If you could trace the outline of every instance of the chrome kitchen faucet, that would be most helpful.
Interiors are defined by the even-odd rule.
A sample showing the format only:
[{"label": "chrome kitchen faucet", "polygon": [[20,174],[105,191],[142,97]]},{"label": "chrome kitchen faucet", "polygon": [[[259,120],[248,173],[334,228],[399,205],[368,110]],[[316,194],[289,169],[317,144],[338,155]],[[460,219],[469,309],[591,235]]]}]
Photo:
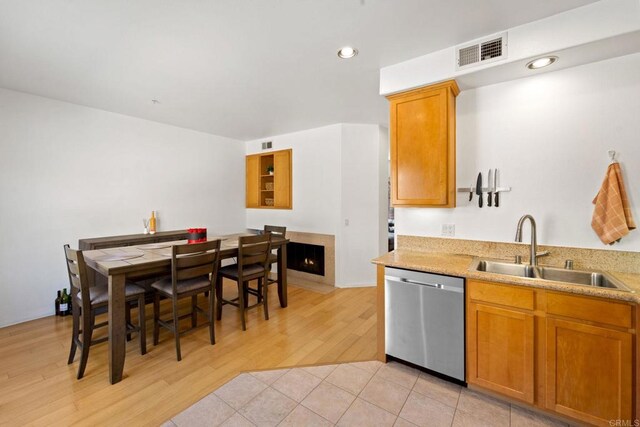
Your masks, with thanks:
[{"label": "chrome kitchen faucet", "polygon": [[525,220],[530,219],[531,229],[530,258],[530,265],[537,266],[537,258],[539,257],[548,255],[550,253],[547,251],[537,253],[537,244],[536,223],[534,219],[531,215],[527,214],[521,217],[518,223],[517,228],[515,239],[516,242],[522,242],[522,228]]}]

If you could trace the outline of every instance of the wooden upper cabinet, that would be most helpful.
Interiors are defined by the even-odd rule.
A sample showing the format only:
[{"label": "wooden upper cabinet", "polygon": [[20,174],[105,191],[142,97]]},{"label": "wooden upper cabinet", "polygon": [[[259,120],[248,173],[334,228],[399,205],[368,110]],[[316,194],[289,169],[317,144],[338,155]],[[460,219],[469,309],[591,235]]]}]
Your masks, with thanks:
[{"label": "wooden upper cabinet", "polygon": [[389,96],[390,105],[390,127],[391,181],[392,205],[397,206],[455,207],[456,176],[455,131],[455,98],[460,92],[455,80],[445,82]]},{"label": "wooden upper cabinet", "polygon": [[273,152],[274,175],[274,204],[275,208],[288,209],[292,209],[291,182],[291,150],[286,150],[282,151]]},{"label": "wooden upper cabinet", "polygon": [[246,156],[246,208],[292,209],[292,149],[284,150]]},{"label": "wooden upper cabinet", "polygon": [[260,190],[259,185],[260,155],[251,155],[246,157],[246,208],[255,208],[259,207],[259,202]]}]

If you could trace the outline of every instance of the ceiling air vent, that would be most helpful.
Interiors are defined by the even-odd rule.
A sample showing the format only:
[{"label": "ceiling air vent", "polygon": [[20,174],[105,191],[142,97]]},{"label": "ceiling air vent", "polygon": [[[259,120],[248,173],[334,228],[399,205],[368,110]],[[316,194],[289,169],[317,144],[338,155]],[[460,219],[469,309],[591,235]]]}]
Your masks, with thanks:
[{"label": "ceiling air vent", "polygon": [[472,43],[467,43],[456,48],[456,69],[464,69],[506,58],[507,56],[507,32],[501,34],[482,39]]},{"label": "ceiling air vent", "polygon": [[268,141],[266,142],[262,142],[262,150],[271,149],[272,147],[272,141]]}]

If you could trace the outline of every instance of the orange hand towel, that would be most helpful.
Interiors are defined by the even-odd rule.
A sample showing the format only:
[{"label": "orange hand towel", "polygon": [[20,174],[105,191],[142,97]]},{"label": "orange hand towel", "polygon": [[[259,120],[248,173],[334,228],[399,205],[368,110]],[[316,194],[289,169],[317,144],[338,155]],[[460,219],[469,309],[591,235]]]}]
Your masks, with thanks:
[{"label": "orange hand towel", "polygon": [[618,163],[611,163],[608,168],[606,175],[600,190],[593,200],[595,206],[591,226],[604,244],[613,244],[632,230],[636,228],[631,212],[622,176],[620,167]]}]

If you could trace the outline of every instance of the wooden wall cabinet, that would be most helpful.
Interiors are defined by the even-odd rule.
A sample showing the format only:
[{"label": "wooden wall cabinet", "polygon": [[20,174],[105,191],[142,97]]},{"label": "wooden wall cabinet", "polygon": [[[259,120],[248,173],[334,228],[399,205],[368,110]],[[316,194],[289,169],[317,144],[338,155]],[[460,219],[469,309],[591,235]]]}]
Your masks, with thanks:
[{"label": "wooden wall cabinet", "polygon": [[610,420],[632,420],[634,392],[634,338],[637,307],[632,304],[558,292],[472,280],[467,280],[467,382],[544,409],[595,425],[609,425]]},{"label": "wooden wall cabinet", "polygon": [[456,199],[456,177],[455,98],[460,92],[455,80],[449,81],[388,96],[390,103],[390,144],[391,166],[391,201],[394,206],[455,207]]},{"label": "wooden wall cabinet", "polygon": [[[275,151],[246,156],[246,208],[292,209],[292,149]],[[273,168],[272,173],[268,172],[270,168]]]}]

